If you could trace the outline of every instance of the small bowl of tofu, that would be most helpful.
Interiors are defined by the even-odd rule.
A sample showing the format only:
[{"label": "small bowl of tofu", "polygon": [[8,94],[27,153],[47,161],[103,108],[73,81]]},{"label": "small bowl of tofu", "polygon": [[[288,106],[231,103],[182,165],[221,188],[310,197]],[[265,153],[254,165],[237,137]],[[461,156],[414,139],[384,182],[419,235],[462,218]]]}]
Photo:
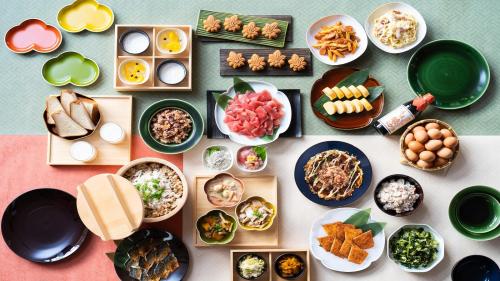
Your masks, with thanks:
[{"label": "small bowl of tofu", "polygon": [[69,140],[77,140],[91,135],[97,128],[101,120],[101,115],[96,101],[91,98],[75,92],[71,90],[63,89],[59,95],[51,95],[46,98],[46,107],[43,116],[45,125],[50,133],[56,136]]}]

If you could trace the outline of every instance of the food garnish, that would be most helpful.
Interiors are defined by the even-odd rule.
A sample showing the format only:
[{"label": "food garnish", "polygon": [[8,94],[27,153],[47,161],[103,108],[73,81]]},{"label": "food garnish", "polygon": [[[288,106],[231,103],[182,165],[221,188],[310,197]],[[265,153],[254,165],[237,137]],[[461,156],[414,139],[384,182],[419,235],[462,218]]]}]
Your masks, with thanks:
[{"label": "food garnish", "polygon": [[204,21],[203,19],[203,24],[204,28],[207,32],[211,32],[211,33],[219,31],[221,27],[220,20],[216,19],[213,15],[209,15]]},{"label": "food garnish", "polygon": [[266,23],[264,27],[262,28],[262,32],[263,36],[271,40],[277,38],[281,32],[281,30],[277,22],[273,22],[271,23]]},{"label": "food garnish", "polygon": [[255,146],[251,147],[246,147],[239,150],[237,157],[238,163],[248,170],[257,170],[261,168],[265,161],[267,156],[267,149],[263,146]]},{"label": "food garnish", "polygon": [[416,187],[414,185],[402,178],[382,183],[382,187],[377,195],[377,199],[382,203],[385,210],[392,210],[399,214],[402,213],[411,211],[414,209],[414,205],[420,196],[416,191]]},{"label": "food garnish", "polygon": [[345,151],[335,150],[328,150],[317,154],[310,158],[304,167],[305,175],[305,181],[309,186],[312,193],[325,200],[342,200],[351,196],[355,190],[360,187],[363,181],[363,172],[360,166],[359,160],[354,156]]},{"label": "food garnish", "polygon": [[261,200],[258,198],[254,198],[244,202],[240,204],[237,209],[237,213],[238,219],[241,225],[248,227],[255,228],[264,228],[270,224],[274,214],[273,208],[266,206],[266,202]]},{"label": "food garnish", "polygon": [[391,10],[375,20],[375,23],[373,31],[374,36],[382,43],[395,49],[403,47],[416,41],[417,37],[417,29],[418,23],[412,15],[396,10]]},{"label": "food garnish", "polygon": [[183,196],[183,184],[178,174],[173,170],[167,166],[162,164],[149,162],[137,165],[132,167],[125,172],[123,176],[127,179],[130,180],[139,192],[144,203],[145,211],[145,217],[150,218],[162,216],[173,210],[177,207],[177,200]]},{"label": "food garnish", "polygon": [[230,235],[233,229],[234,224],[229,220],[225,218],[223,214],[220,211],[218,214],[214,214],[206,216],[201,219],[201,228],[202,234],[205,238],[212,239],[216,241],[220,241],[224,239],[229,235]]},{"label": "food garnish", "polygon": [[237,53],[231,50],[226,60],[228,63],[228,65],[234,69],[236,69],[242,67],[245,63],[245,58],[244,58],[242,53]]},{"label": "food garnish", "polygon": [[439,243],[434,239],[433,234],[421,228],[405,228],[395,235],[389,242],[391,254],[395,260],[404,266],[410,268],[424,268],[430,265],[437,257]]},{"label": "food garnish", "polygon": [[186,112],[182,110],[174,108],[167,108],[155,114],[151,120],[151,132],[153,137],[158,141],[164,144],[179,144],[185,141],[189,136],[192,130],[192,120],[190,115]]},{"label": "food garnish", "polygon": [[360,39],[356,37],[356,33],[352,26],[346,26],[341,23],[343,22],[338,21],[334,25],[330,26],[323,26],[319,32],[314,35],[314,38],[318,41],[313,46],[313,48],[319,49],[319,53],[322,55],[327,55],[329,59],[335,62],[340,57],[345,57],[345,55],[355,53],[358,47],[358,43]]},{"label": "food garnish", "polygon": [[290,68],[292,71],[297,72],[304,70],[307,64],[307,63],[304,57],[300,57],[299,55],[295,54],[294,53],[288,61]]},{"label": "food garnish", "polygon": [[239,260],[238,265],[238,272],[243,278],[248,279],[255,279],[259,277],[264,273],[266,268],[266,264],[264,259],[257,255],[249,254],[244,256]]}]

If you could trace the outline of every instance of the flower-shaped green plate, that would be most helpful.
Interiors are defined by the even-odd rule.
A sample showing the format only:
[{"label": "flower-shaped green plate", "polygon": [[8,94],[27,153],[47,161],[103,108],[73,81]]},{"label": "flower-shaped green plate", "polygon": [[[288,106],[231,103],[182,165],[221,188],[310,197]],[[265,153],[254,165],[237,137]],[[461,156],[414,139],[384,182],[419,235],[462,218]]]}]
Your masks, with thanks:
[{"label": "flower-shaped green plate", "polygon": [[410,86],[416,94],[431,93],[435,96],[436,100],[434,105],[439,108],[444,109],[459,109],[470,105],[477,101],[485,92],[489,84],[490,78],[490,72],[489,67],[485,58],[478,50],[467,44],[459,41],[451,40],[438,40],[427,43],[414,53],[409,62],[407,73]]},{"label": "flower-shaped green plate", "polygon": [[[234,238],[236,230],[237,230],[238,226],[235,218],[229,215],[225,212],[221,210],[217,209],[215,209],[210,211],[204,215],[198,218],[196,222],[196,226],[198,234],[201,240],[207,244],[216,245],[222,245],[230,243]],[[209,216],[217,216],[220,214],[227,220],[232,222],[232,226],[231,231],[225,238],[221,240],[217,240],[209,238],[202,234],[202,219]]]},{"label": "flower-shaped green plate", "polygon": [[[176,99],[166,99],[157,102],[149,106],[142,114],[139,121],[139,133],[144,142],[152,149],[158,152],[168,154],[175,154],[182,153],[192,148],[201,140],[204,130],[204,123],[203,118],[199,111],[194,106],[187,102]],[[186,140],[179,144],[163,144],[154,138],[150,130],[150,124],[152,119],[158,112],[168,108],[180,109],[189,114],[192,120],[192,129],[190,134]]]},{"label": "flower-shaped green plate", "polygon": [[449,207],[449,218],[452,224],[457,231],[466,237],[472,239],[472,240],[483,241],[491,240],[500,237],[500,226],[488,232],[484,233],[474,233],[467,230],[461,225],[457,217],[458,209],[463,198],[467,195],[473,193],[481,193],[488,194],[494,197],[500,201],[500,191],[494,188],[485,186],[472,186],[462,190],[455,195],[451,201]]}]

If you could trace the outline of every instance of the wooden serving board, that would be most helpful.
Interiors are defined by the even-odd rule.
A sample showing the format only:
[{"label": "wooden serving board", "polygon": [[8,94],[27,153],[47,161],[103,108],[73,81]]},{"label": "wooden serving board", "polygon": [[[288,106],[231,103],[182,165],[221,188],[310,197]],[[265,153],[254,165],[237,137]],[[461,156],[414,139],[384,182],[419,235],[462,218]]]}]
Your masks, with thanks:
[{"label": "wooden serving board", "polygon": [[[285,61],[285,65],[281,68],[274,68],[267,65],[263,71],[251,71],[246,61],[243,67],[235,69],[228,65],[226,60],[230,52],[233,51],[238,53],[242,53],[244,58],[248,61],[253,54],[257,54],[265,58],[267,64],[268,55],[274,52],[277,49],[265,49],[220,49],[220,75],[223,76],[310,76],[313,74],[312,67],[312,59],[310,50],[306,48],[300,48],[280,49],[281,53],[286,56]],[[294,53],[305,58],[307,64],[305,69],[301,71],[292,71],[289,67],[288,60]]]},{"label": "wooden serving board", "polygon": [[96,159],[90,162],[84,162],[78,161],[72,158],[69,152],[71,146],[75,141],[64,139],[49,133],[48,135],[47,154],[47,164],[52,165],[125,165],[130,161],[131,153],[132,121],[132,96],[90,96],[98,103],[98,107],[101,115],[101,125],[107,122],[113,122],[117,124],[124,130],[126,135],[124,141],[118,144],[111,144],[101,139],[99,135],[100,126],[95,130],[93,134],[81,139],[90,143],[97,149],[97,155]]},{"label": "wooden serving board", "polygon": [[[144,25],[140,24],[130,25],[125,25],[117,24],[115,27],[115,43],[114,82],[114,88],[119,91],[128,91],[132,92],[141,91],[190,91],[192,88],[192,27],[189,25]],[[118,72],[120,63],[127,59],[143,59],[149,64],[150,70],[150,77],[145,83],[138,85],[129,85],[124,83],[119,79]],[[156,46],[156,37],[159,32],[166,28],[176,28],[185,32],[187,36],[187,45],[185,50],[178,54],[164,54],[159,51]],[[150,44],[147,50],[143,53],[136,55],[128,54],[122,50],[119,42],[121,35],[128,31],[137,29],[146,32],[150,40]],[[170,59],[176,60],[186,66],[187,74],[184,80],[177,84],[173,85],[166,84],[157,78],[157,66],[164,61]]]},{"label": "wooden serving board", "polygon": [[275,205],[278,212],[273,224],[268,230],[262,231],[249,231],[238,228],[233,239],[230,243],[223,245],[211,245],[204,243],[200,238],[196,226],[197,219],[213,209],[220,209],[237,219],[235,212],[235,207],[227,208],[216,207],[210,204],[203,189],[204,184],[212,177],[208,176],[198,176],[195,180],[195,195],[193,232],[194,238],[194,247],[226,246],[233,247],[256,247],[254,248],[268,247],[273,248],[279,245],[278,226],[279,222],[278,189],[277,176],[235,176],[243,181],[245,189],[242,199],[243,200],[252,196],[260,196]]},{"label": "wooden serving board", "polygon": [[[285,37],[285,42],[292,42],[293,40],[293,17],[290,15],[250,15],[254,17],[270,18],[278,20],[280,20],[288,22],[288,24],[287,33]],[[224,39],[208,37],[200,37],[200,41],[203,42],[222,42],[226,41]]]},{"label": "wooden serving board", "polygon": [[[196,26],[196,35],[200,37],[205,37],[216,38],[224,40],[234,41],[253,44],[262,45],[278,48],[284,47],[286,34],[288,29],[288,22],[286,21],[276,19],[259,17],[224,12],[220,12],[205,10],[200,10]],[[273,39],[268,39],[261,34],[254,39],[250,39],[243,37],[242,30],[235,32],[231,32],[224,30],[223,26],[224,18],[236,15],[242,21],[242,26],[251,22],[255,22],[258,27],[262,28],[267,23],[277,22],[281,31],[277,38]],[[203,21],[210,15],[221,21],[221,29],[217,32],[207,32],[204,28]]]},{"label": "wooden serving board", "polygon": [[261,256],[265,260],[267,265],[267,269],[265,273],[260,277],[255,280],[264,281],[285,281],[288,279],[283,279],[275,272],[274,267],[274,263],[279,256],[283,254],[295,254],[299,256],[304,260],[305,266],[304,272],[299,276],[292,280],[299,281],[310,281],[310,257],[308,249],[241,249],[237,250],[231,250],[230,255],[231,277],[230,281],[247,281],[240,277],[236,271],[238,261],[240,257],[246,254],[255,254]]}]

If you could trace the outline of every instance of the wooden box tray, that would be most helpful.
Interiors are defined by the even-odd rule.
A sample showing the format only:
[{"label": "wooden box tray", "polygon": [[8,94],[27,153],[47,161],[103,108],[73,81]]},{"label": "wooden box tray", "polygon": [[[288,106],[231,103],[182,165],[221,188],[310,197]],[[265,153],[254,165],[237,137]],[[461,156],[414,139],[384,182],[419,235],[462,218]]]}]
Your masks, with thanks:
[{"label": "wooden box tray", "polygon": [[[265,49],[220,49],[220,75],[223,76],[310,76],[313,74],[312,67],[312,59],[310,50],[306,48],[300,48],[280,49],[281,53],[286,56],[285,61],[285,65],[280,68],[273,68],[268,65],[261,71],[252,71],[248,66],[247,60],[254,54],[264,57],[267,65],[268,55],[274,52],[277,49],[267,48]],[[228,64],[226,60],[232,50],[237,53],[241,53],[246,60],[245,65],[239,68],[235,69]],[[290,69],[288,61],[294,53],[302,57],[304,57],[307,64],[305,69],[301,71],[294,71]]]},{"label": "wooden box tray", "polygon": [[101,114],[101,125],[107,122],[113,122],[119,125],[125,132],[126,136],[124,141],[118,144],[111,144],[101,139],[99,135],[99,126],[94,133],[82,139],[94,145],[97,151],[97,155],[96,159],[90,162],[81,162],[72,158],[69,152],[71,145],[76,141],[66,140],[48,133],[47,158],[47,164],[52,165],[122,165],[126,164],[130,161],[131,153],[132,121],[132,96],[91,96],[98,104],[99,110]]},{"label": "wooden box tray", "polygon": [[276,176],[239,176],[235,176],[244,182],[245,189],[242,200],[252,196],[260,196],[275,205],[278,212],[273,224],[268,230],[262,231],[249,231],[238,228],[233,239],[230,243],[223,245],[211,245],[204,243],[200,238],[196,226],[196,220],[211,210],[215,209],[219,209],[223,210],[230,215],[236,218],[235,211],[235,207],[229,208],[218,208],[210,204],[203,189],[205,182],[212,178],[211,176],[199,176],[195,178],[195,190],[194,195],[195,199],[194,208],[194,222],[193,226],[194,244],[195,247],[225,246],[234,247],[250,247],[254,248],[269,247],[278,247],[279,229],[278,185]]},{"label": "wooden box tray", "polygon": [[275,271],[274,267],[274,263],[279,256],[286,253],[290,253],[295,254],[299,256],[304,260],[305,264],[305,268],[303,273],[293,280],[298,281],[310,281],[310,259],[309,250],[305,249],[241,249],[237,250],[231,250],[230,256],[231,274],[231,281],[247,281],[240,277],[236,271],[238,259],[242,256],[246,254],[255,254],[260,256],[266,260],[267,265],[267,269],[265,273],[258,278],[253,280],[260,281],[284,281],[288,280],[280,277]]},{"label": "wooden box tray", "polygon": [[[285,21],[288,22],[287,33],[285,37],[285,42],[292,42],[293,40],[293,17],[290,15],[252,15],[250,16],[264,18],[268,18]],[[224,42],[225,40],[220,38],[206,37],[201,37],[198,39],[202,42],[209,42],[207,43],[214,42]]]},{"label": "wooden box tray", "polygon": [[[114,88],[119,91],[190,91],[192,88],[192,27],[188,25],[122,25],[117,24],[115,27],[115,52],[114,75]],[[150,67],[150,72],[149,79],[144,84],[136,85],[129,85],[122,82],[118,76],[119,66],[122,61],[126,59],[133,59],[133,58],[146,60]],[[187,46],[185,50],[178,54],[164,54],[159,51],[156,46],[156,36],[161,30],[166,28],[177,28],[185,32],[187,37]],[[136,29],[142,30],[150,37],[150,43],[148,48],[145,52],[138,55],[132,55],[127,53],[121,49],[119,41],[121,35],[130,30]],[[183,63],[187,70],[187,74],[183,81],[177,84],[173,85],[166,84],[157,78],[157,68],[163,61],[173,59]]]}]

